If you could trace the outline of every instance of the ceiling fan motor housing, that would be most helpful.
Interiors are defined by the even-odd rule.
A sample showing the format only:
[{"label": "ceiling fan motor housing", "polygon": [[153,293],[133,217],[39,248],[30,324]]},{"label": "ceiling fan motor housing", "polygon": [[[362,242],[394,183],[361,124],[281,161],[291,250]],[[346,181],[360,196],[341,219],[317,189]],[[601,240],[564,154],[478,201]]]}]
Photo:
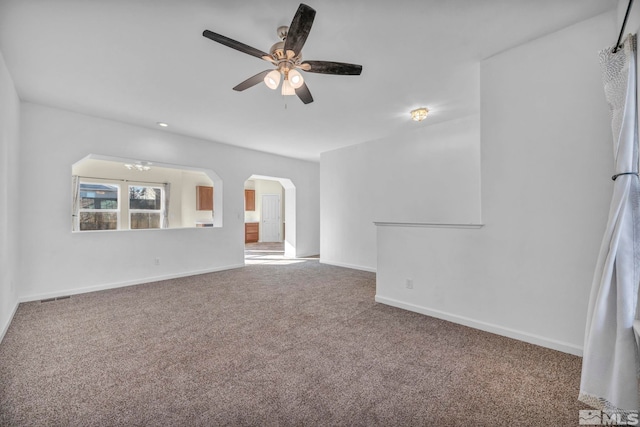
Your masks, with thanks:
[{"label": "ceiling fan motor housing", "polygon": [[277,30],[278,37],[282,40],[271,46],[269,53],[273,59],[278,71],[279,71],[287,78],[289,71],[298,67],[301,61],[302,55],[301,51],[296,57],[294,51],[289,51],[289,55],[285,50],[285,42],[288,34],[289,26],[280,26]]},{"label": "ceiling fan motor housing", "polygon": [[287,58],[286,57],[284,50],[284,46],[285,42],[281,41],[276,43],[270,48],[270,54],[273,58],[275,61],[279,61]]}]

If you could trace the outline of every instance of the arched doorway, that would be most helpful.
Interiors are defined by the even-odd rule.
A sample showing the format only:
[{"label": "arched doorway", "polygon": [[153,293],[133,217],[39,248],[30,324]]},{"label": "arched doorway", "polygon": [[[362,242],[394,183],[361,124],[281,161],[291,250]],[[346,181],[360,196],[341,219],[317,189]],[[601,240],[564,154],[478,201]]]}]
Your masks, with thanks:
[{"label": "arched doorway", "polygon": [[[273,224],[268,223],[274,219],[271,215],[267,218],[266,211],[263,212],[264,203],[274,203],[275,198],[270,196],[281,196],[280,202],[282,207],[278,226],[280,231],[280,237],[278,240],[283,243],[285,257],[296,258],[296,188],[292,181],[287,178],[258,175],[253,174],[245,182],[245,190],[254,190],[255,211],[249,211],[245,210],[245,222],[258,223],[258,241],[262,240],[263,236],[268,238],[265,240],[274,241],[272,232],[267,237],[264,232],[268,229],[273,230]],[[274,190],[274,183],[279,183],[281,190],[280,192]]]}]

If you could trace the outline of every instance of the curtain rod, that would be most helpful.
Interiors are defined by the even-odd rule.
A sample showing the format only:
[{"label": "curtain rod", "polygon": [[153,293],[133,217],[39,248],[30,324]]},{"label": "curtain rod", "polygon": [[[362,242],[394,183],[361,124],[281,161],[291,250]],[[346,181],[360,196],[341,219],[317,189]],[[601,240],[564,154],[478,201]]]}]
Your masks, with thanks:
[{"label": "curtain rod", "polygon": [[78,176],[79,178],[90,179],[95,179],[111,181],[129,182],[133,183],[152,184],[156,184],[165,185],[169,183],[165,182],[155,182],[136,180],[119,179],[111,178],[96,177],[82,176]]},{"label": "curtain rod", "polygon": [[620,44],[630,12],[631,8],[632,8],[633,0],[629,0],[629,2],[625,15],[623,22],[617,41],[613,50],[613,53],[616,53],[621,46]]}]

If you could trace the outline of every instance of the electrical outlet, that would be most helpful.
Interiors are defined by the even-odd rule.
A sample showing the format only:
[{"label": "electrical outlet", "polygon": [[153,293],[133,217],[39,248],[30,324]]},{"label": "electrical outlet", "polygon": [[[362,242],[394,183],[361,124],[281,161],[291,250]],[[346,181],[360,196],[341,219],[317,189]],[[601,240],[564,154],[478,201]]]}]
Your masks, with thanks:
[{"label": "electrical outlet", "polygon": [[405,287],[408,289],[413,289],[413,279],[409,278],[406,279]]},{"label": "electrical outlet", "polygon": [[154,263],[156,265],[160,265],[160,258],[155,258]]}]

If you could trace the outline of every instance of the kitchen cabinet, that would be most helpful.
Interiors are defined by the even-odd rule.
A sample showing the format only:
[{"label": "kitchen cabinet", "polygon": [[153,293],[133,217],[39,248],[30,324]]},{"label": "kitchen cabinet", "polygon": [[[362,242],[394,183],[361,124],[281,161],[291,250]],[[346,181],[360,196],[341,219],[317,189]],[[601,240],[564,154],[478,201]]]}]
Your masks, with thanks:
[{"label": "kitchen cabinet", "polygon": [[255,190],[245,189],[245,211],[255,211]]},{"label": "kitchen cabinet", "polygon": [[251,223],[245,223],[245,243],[249,243],[258,242],[259,238],[259,223],[255,222]]},{"label": "kitchen cabinet", "polygon": [[202,211],[206,210],[211,212],[213,209],[213,187],[207,186],[196,186],[196,210]]}]

